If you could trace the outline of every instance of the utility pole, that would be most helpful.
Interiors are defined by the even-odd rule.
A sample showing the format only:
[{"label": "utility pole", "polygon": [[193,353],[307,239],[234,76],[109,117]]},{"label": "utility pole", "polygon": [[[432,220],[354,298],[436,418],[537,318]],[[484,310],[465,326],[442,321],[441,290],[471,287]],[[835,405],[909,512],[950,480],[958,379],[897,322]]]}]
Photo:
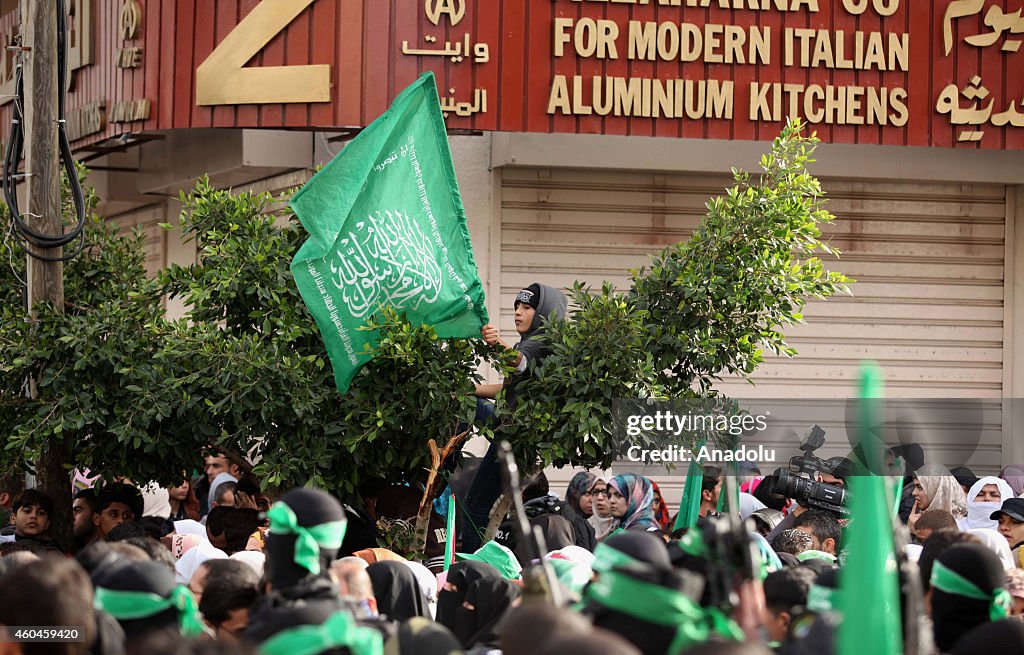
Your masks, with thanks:
[{"label": "utility pole", "polygon": [[[59,154],[57,133],[58,103],[58,69],[57,22],[66,18],[58,15],[56,0],[21,0],[21,8],[23,43],[29,49],[25,58],[24,78],[25,106],[25,166],[28,207],[24,220],[35,231],[51,235],[63,234],[61,208]],[[54,498],[55,516],[51,516],[51,534],[65,546],[70,546],[71,526],[71,489],[69,475],[63,465],[71,460],[66,443],[55,434],[36,466],[36,475],[40,488]],[[46,302],[63,312],[64,304],[63,262],[40,261],[29,255],[27,259],[27,294],[30,313],[37,303]],[[41,250],[27,244],[37,254],[49,257],[60,257],[62,248]],[[29,380],[30,392],[34,398],[37,393],[37,380]]]}]

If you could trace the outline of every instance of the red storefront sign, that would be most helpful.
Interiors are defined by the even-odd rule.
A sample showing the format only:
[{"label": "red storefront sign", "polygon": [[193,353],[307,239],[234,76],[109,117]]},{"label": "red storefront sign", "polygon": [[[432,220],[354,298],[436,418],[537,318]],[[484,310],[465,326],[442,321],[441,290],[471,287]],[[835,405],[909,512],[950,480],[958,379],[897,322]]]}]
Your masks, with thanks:
[{"label": "red storefront sign", "polygon": [[[68,99],[69,123],[80,145],[127,132],[208,127],[323,128],[362,127],[386,109],[393,96],[425,70],[435,71],[450,128],[728,139],[773,138],[789,114],[801,115],[828,142],[1006,149],[1024,149],[1024,0],[933,0],[832,0],[261,0],[93,0],[89,25],[83,24],[89,2],[71,3],[81,54]],[[15,11],[0,21],[7,40],[16,29]],[[0,69],[0,83],[10,78],[10,63]]]}]

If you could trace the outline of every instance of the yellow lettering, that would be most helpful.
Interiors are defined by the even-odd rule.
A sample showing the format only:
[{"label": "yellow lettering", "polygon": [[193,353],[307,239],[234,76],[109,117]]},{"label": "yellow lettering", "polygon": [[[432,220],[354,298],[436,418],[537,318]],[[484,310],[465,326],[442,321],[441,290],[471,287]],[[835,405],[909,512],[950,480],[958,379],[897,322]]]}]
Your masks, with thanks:
[{"label": "yellow lettering", "polygon": [[264,0],[253,8],[196,69],[196,103],[202,105],[327,102],[331,100],[330,65],[309,65],[244,67],[271,39],[282,31],[315,0]]},{"label": "yellow lettering", "polygon": [[555,114],[557,109],[566,115],[572,114],[572,109],[567,88],[566,77],[563,75],[555,75],[552,84],[547,111],[548,114]]}]

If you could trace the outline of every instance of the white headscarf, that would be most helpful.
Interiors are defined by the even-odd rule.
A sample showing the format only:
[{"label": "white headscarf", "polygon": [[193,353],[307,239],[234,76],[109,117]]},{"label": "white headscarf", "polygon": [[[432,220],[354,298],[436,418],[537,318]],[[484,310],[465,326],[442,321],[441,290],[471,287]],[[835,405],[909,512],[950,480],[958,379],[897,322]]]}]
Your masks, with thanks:
[{"label": "white headscarf", "polygon": [[569,545],[557,550],[549,552],[545,557],[546,559],[559,558],[574,562],[588,567],[592,567],[595,557],[592,552],[575,545]]},{"label": "white headscarf", "polygon": [[[967,495],[967,517],[958,520],[958,525],[961,530],[984,529],[997,530],[998,522],[990,518],[991,514],[1000,509],[1003,501],[1014,497],[1012,489],[1008,483],[1001,479],[993,476],[986,476],[978,480],[970,489]],[[1000,495],[1000,502],[979,502],[974,499],[986,485],[994,485],[998,487]]]},{"label": "white headscarf", "polygon": [[212,508],[214,504],[214,500],[217,488],[222,484],[226,482],[238,482],[239,479],[225,472],[220,472],[211,483],[208,495],[208,507]]},{"label": "white headscarf", "polygon": [[265,562],[265,557],[264,553],[257,551],[239,551],[229,556],[229,559],[241,561],[255,571],[259,578],[263,577]]},{"label": "white headscarf", "polygon": [[437,577],[432,573],[423,564],[403,559],[401,561],[411,569],[428,603],[428,609],[433,619],[436,615],[436,611],[438,598]]},{"label": "white headscarf", "polygon": [[225,559],[229,556],[221,550],[216,548],[207,542],[203,542],[185,552],[175,565],[176,573],[176,581],[180,584],[188,585],[196,571],[203,562],[212,559]]},{"label": "white headscarf", "polygon": [[766,509],[766,505],[754,496],[744,492],[739,492],[739,504],[741,520],[745,520],[755,512],[761,509]]},{"label": "white headscarf", "polygon": [[980,528],[967,530],[967,532],[978,539],[988,548],[996,554],[1006,570],[1010,570],[1016,568],[1013,557],[1006,539],[1001,534],[991,529]]}]

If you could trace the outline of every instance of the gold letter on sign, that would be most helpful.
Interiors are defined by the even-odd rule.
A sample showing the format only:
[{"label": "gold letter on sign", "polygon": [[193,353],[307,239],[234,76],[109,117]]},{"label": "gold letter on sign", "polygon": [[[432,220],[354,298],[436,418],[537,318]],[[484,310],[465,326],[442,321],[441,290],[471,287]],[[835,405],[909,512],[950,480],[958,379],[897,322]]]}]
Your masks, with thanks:
[{"label": "gold letter on sign", "polygon": [[425,0],[425,10],[427,18],[435,25],[439,24],[441,14],[447,14],[453,26],[457,25],[463,17],[465,12],[465,0]]},{"label": "gold letter on sign", "polygon": [[206,105],[327,102],[331,97],[329,64],[292,66],[244,67],[271,39],[279,33],[315,0],[262,0],[227,36],[196,69],[196,90],[197,104]]}]

